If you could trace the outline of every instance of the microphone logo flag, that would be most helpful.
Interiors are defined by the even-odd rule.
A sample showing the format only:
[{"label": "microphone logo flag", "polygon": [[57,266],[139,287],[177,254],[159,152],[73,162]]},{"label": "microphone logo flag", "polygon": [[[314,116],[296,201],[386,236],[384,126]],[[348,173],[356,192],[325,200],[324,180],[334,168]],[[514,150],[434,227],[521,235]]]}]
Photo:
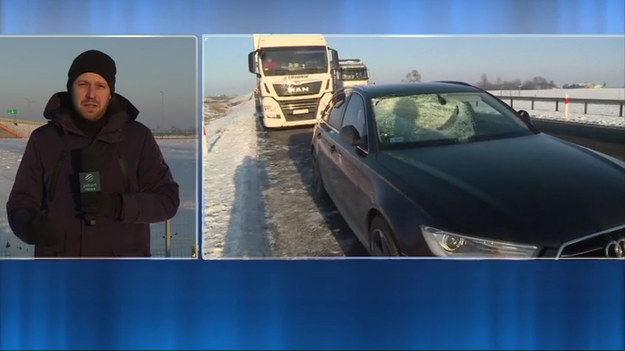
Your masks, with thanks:
[{"label": "microphone logo flag", "polygon": [[79,172],[80,191],[81,193],[96,192],[101,191],[100,186],[100,177],[99,172]]}]

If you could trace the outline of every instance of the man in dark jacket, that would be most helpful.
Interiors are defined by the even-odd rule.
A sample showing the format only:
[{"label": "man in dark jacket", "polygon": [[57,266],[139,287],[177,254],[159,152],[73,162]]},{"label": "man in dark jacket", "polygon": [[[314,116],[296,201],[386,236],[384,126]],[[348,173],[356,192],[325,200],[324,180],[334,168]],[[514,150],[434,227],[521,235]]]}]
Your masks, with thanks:
[{"label": "man in dark jacket", "polygon": [[122,256],[129,257],[150,256],[150,223],[164,221],[174,216],[179,206],[179,190],[153,136],[148,128],[135,120],[139,112],[127,99],[115,92],[116,65],[112,58],[100,51],[90,50],[76,56],[68,72],[67,92],[58,92],[51,97],[43,113],[49,123],[37,129],[30,136],[7,203],[9,223],[14,233],[24,242],[35,245],[35,257],[109,257]]}]

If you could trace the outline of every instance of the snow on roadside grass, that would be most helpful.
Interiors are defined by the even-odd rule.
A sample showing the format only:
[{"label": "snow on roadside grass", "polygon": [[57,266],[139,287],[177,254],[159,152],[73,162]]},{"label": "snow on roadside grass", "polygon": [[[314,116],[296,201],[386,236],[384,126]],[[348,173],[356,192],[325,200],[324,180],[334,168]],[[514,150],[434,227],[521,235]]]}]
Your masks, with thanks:
[{"label": "snow on roadside grass", "polygon": [[590,124],[610,127],[625,128],[625,117],[603,116],[591,115],[576,113],[570,113],[565,118],[564,112],[560,111],[555,111],[531,110],[527,110],[532,118],[551,120],[583,124]]},{"label": "snow on roadside grass", "polygon": [[32,257],[34,252],[33,247],[22,242],[14,235],[9,225],[6,210],[6,204],[15,179],[15,175],[21,161],[22,155],[27,143],[27,139],[12,139],[0,139],[0,204],[3,208],[0,211],[0,257]]},{"label": "snow on roadside grass", "polygon": [[[248,112],[254,110],[254,103],[249,94],[232,99],[228,113],[224,116],[207,121],[205,125],[205,132],[203,150],[203,183],[204,205],[204,232],[202,236],[202,257],[223,257],[226,247],[226,235],[230,230],[230,226],[236,226],[240,224],[230,222],[237,219],[232,216],[232,210],[235,206],[237,185],[235,179],[238,169],[251,158],[257,159],[257,151],[256,119]],[[206,98],[204,110],[209,110]]]}]

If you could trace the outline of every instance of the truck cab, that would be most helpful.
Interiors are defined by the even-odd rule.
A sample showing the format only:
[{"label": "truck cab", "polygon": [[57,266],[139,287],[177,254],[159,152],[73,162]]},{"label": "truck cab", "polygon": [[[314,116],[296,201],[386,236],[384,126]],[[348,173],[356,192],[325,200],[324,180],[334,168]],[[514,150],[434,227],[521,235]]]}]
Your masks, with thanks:
[{"label": "truck cab", "polygon": [[337,66],[339,66],[336,79],[336,89],[338,89],[358,85],[369,85],[369,73],[366,66],[361,59],[340,59]]},{"label": "truck cab", "polygon": [[331,98],[335,86],[332,72],[338,68],[338,55],[336,50],[329,48],[323,35],[317,34],[253,34],[254,50],[248,54],[248,70],[257,76],[257,82],[254,93],[257,110],[266,128],[282,128],[296,126],[312,125],[321,114],[323,108]]}]

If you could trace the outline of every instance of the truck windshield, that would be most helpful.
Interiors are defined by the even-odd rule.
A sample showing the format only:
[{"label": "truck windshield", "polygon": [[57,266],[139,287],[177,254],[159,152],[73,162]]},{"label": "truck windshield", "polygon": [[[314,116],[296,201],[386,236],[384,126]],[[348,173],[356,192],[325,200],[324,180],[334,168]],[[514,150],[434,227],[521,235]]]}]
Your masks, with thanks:
[{"label": "truck windshield", "polygon": [[262,69],[265,76],[293,75],[298,74],[328,73],[328,61],[326,48],[322,46],[312,46],[310,47],[292,47],[270,48],[265,49],[260,53],[261,59]]},{"label": "truck windshield", "polygon": [[342,68],[341,71],[341,79],[346,81],[349,80],[364,80],[368,79],[367,74],[367,70],[362,68]]}]

